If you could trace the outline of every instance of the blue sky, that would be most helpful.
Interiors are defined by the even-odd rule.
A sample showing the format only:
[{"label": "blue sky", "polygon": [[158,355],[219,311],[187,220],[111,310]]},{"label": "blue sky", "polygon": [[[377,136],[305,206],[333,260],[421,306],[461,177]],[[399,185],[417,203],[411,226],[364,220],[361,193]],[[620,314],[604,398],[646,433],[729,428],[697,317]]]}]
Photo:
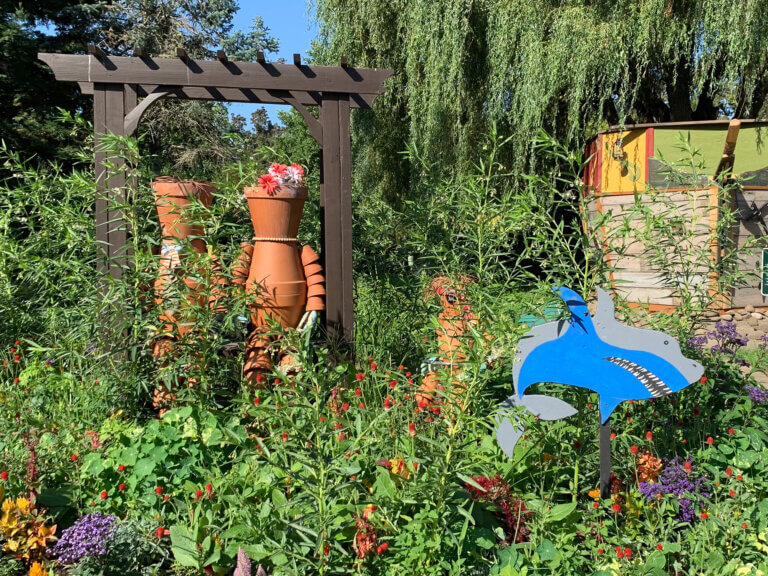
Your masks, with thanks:
[{"label": "blue sky", "polygon": [[[270,35],[279,41],[279,50],[277,54],[266,55],[268,59],[285,58],[287,62],[292,62],[293,53],[299,53],[305,58],[317,31],[313,18],[308,12],[308,0],[240,0],[240,8],[234,19],[234,26],[246,32],[255,17],[260,16],[264,21],[265,26],[269,29]],[[259,105],[240,103],[234,103],[229,105],[231,113],[240,114],[249,120],[252,112]],[[288,107],[273,105],[265,105],[272,122],[277,121],[277,111]]]}]

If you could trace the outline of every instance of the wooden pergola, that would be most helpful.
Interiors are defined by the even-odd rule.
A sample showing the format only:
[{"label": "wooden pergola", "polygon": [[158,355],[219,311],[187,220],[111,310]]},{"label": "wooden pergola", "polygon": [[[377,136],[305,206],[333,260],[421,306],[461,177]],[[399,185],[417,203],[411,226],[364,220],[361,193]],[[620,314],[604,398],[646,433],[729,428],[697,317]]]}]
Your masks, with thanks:
[{"label": "wooden pergola", "polygon": [[[119,169],[106,178],[107,163],[121,165],[121,158],[108,158],[101,142],[105,134],[133,136],[143,114],[155,101],[165,98],[292,105],[302,116],[321,150],[320,205],[323,233],[322,253],[327,281],[326,326],[329,339],[353,341],[353,309],[350,108],[370,108],[376,97],[384,91],[384,81],[394,73],[390,70],[367,69],[348,66],[344,57],[338,67],[303,66],[299,54],[294,54],[293,65],[269,63],[260,52],[256,62],[231,62],[223,51],[218,51],[216,60],[195,60],[178,48],[177,58],[154,58],[135,48],[133,57],[109,56],[96,46],[89,46],[87,55],[39,53],[38,57],[52,69],[57,80],[77,82],[83,94],[94,94],[95,169],[99,194],[96,199],[96,239],[105,250],[106,259],[105,272],[118,279],[127,263],[127,223],[119,207],[124,204],[126,182]],[[319,119],[310,114],[308,106],[319,107]]]}]

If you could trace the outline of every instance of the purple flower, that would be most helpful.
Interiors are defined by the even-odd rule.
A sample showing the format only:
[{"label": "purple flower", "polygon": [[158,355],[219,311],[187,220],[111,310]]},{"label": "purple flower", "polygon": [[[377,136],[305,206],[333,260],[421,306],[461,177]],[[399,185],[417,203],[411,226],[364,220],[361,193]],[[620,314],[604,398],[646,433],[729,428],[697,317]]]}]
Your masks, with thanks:
[{"label": "purple flower", "polygon": [[107,546],[114,534],[116,517],[109,515],[104,515],[98,512],[85,515],[69,528],[63,531],[60,538],[53,548],[53,553],[63,564],[74,564],[86,557],[96,557],[103,556],[107,551]]},{"label": "purple flower", "polygon": [[747,391],[749,398],[754,402],[759,404],[763,404],[768,402],[768,390],[764,389],[760,387],[750,386],[744,386],[744,390]]},{"label": "purple flower", "polygon": [[708,340],[707,336],[701,335],[703,336],[696,336],[688,339],[687,344],[691,347],[699,349],[703,348],[707,344]]},{"label": "purple flower", "polygon": [[696,472],[696,467],[689,461],[682,461],[678,456],[666,463],[656,483],[642,482],[638,485],[640,493],[650,500],[656,499],[658,494],[676,496],[679,505],[677,519],[682,522],[691,522],[695,519],[694,500],[699,506],[709,495],[708,480]]}]

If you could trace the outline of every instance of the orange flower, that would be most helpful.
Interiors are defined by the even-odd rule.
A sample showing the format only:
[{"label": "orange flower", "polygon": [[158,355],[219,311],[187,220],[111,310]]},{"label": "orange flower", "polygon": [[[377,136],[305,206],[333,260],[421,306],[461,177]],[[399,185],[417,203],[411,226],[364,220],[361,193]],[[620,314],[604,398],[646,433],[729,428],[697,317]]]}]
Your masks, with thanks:
[{"label": "orange flower", "polygon": [[637,469],[639,482],[655,482],[660,474],[662,466],[662,463],[660,459],[654,456],[649,451],[645,451],[638,459]]},{"label": "orange flower", "polygon": [[40,562],[34,562],[30,568],[29,572],[29,576],[49,576],[47,571]]},{"label": "orange flower", "polygon": [[589,497],[596,501],[600,499],[601,494],[599,489],[595,489],[588,492]]}]

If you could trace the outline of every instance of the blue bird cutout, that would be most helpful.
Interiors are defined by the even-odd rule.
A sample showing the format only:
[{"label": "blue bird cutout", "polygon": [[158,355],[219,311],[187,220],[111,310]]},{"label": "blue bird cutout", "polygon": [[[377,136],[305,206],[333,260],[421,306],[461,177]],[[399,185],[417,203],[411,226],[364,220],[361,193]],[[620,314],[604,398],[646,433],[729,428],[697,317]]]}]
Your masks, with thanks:
[{"label": "blue bird cutout", "polygon": [[[504,403],[504,407],[522,406],[543,420],[557,420],[575,414],[576,410],[564,401],[550,396],[524,394],[529,387],[537,383],[548,382],[589,389],[598,394],[601,422],[605,423],[618,405],[623,401],[658,398],[680,390],[699,379],[703,373],[703,366],[683,356],[676,340],[665,333],[626,326],[615,320],[613,299],[599,288],[597,312],[594,318],[590,316],[586,303],[576,292],[566,287],[554,287],[570,311],[570,319],[535,326],[519,345],[520,358],[512,365],[516,393]],[[510,458],[523,431],[520,425],[501,417],[497,431],[497,441]]]}]

